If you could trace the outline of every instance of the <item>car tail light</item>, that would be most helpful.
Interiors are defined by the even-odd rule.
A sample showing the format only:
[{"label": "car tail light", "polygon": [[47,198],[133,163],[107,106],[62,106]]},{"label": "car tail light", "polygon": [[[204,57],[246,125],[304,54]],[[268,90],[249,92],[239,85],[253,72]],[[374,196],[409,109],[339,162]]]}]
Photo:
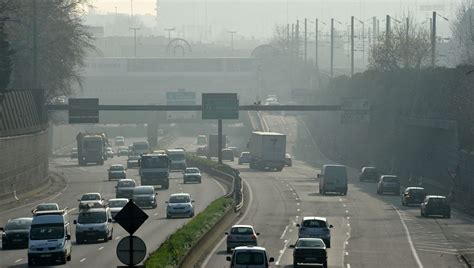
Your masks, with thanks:
[{"label": "car tail light", "polygon": [[251,239],[254,240],[256,240],[258,238],[254,235],[252,235]]}]

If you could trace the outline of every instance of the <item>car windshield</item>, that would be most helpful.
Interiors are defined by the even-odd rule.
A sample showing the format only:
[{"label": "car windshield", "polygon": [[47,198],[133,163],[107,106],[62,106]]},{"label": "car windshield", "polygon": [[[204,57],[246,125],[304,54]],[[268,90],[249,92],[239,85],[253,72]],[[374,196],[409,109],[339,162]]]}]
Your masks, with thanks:
[{"label": "car windshield", "polygon": [[56,204],[41,204],[36,207],[36,211],[42,211],[53,210],[57,210],[58,208]]},{"label": "car windshield", "polygon": [[189,173],[194,174],[195,173],[199,173],[199,170],[194,168],[187,168],[185,172],[185,173]]},{"label": "car windshield", "polygon": [[169,203],[189,203],[190,201],[190,197],[187,195],[174,195],[176,196],[171,196],[169,200]]},{"label": "car windshield", "polygon": [[150,195],[154,193],[154,189],[151,187],[138,187],[134,189],[134,193],[133,194],[143,195],[144,194],[148,194]]},{"label": "car windshield", "polygon": [[423,194],[425,193],[423,189],[411,189],[410,188],[409,193],[414,194]]},{"label": "car windshield", "polygon": [[83,201],[96,200],[100,200],[100,199],[99,195],[95,194],[86,194],[82,196],[81,199]]},{"label": "car windshield", "polygon": [[84,148],[89,149],[97,149],[101,147],[102,145],[102,141],[98,140],[84,140],[83,143]]},{"label": "car windshield", "polygon": [[160,155],[158,156],[142,156],[141,163],[142,168],[165,168],[169,166],[169,160],[167,156],[165,155]]},{"label": "car windshield", "polygon": [[265,257],[263,253],[261,252],[256,252],[251,251],[247,252],[238,252],[235,257],[236,258],[235,263],[239,265],[263,265],[265,261]]},{"label": "car windshield", "polygon": [[398,183],[398,178],[396,177],[384,177],[383,181],[385,182]]},{"label": "car windshield", "polygon": [[320,248],[324,247],[324,243],[322,240],[318,239],[301,239],[297,241],[296,246],[299,247],[313,247]]},{"label": "car windshield", "polygon": [[83,224],[102,223],[106,222],[106,212],[104,211],[91,212],[85,211],[87,212],[83,212],[79,213],[79,214],[77,222]]},{"label": "car windshield", "polygon": [[64,225],[62,224],[42,224],[40,225],[32,225],[30,231],[30,239],[33,240],[42,240],[55,239],[59,239],[64,237]]},{"label": "car windshield", "polygon": [[5,227],[6,230],[15,230],[28,229],[30,226],[32,222],[32,219],[19,219],[15,220],[12,220],[7,223]]},{"label": "car windshield", "polygon": [[184,154],[170,154],[169,156],[171,160],[177,161],[184,160],[185,158]]},{"label": "car windshield", "polygon": [[128,202],[128,200],[110,200],[108,204],[110,208],[117,207],[124,207]]},{"label": "car windshield", "polygon": [[231,229],[231,234],[248,235],[253,235],[254,233],[252,228],[248,227],[235,227]]},{"label": "car windshield", "polygon": [[305,220],[302,225],[303,227],[314,228],[323,228],[327,226],[326,222],[321,220]]},{"label": "car windshield", "polygon": [[135,187],[135,181],[120,181],[116,184],[118,184],[118,187]]},{"label": "car windshield", "polygon": [[123,171],[124,169],[124,167],[122,166],[111,166],[110,169],[112,171]]},{"label": "car windshield", "polygon": [[243,153],[242,152],[241,157],[246,157],[250,156],[250,153],[246,152],[247,153]]}]

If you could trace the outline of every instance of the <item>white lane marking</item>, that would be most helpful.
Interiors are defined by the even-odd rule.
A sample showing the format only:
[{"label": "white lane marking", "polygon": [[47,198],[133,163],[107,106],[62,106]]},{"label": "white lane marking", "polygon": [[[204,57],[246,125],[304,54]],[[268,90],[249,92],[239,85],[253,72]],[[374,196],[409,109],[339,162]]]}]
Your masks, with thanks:
[{"label": "white lane marking", "polygon": [[16,260],[15,263],[17,263],[23,260],[21,257],[20,259]]},{"label": "white lane marking", "polygon": [[346,207],[346,204],[343,204],[343,207]]},{"label": "white lane marking", "polygon": [[[218,249],[224,242],[226,238],[225,235],[216,245],[212,250],[208,256],[206,258],[202,264],[201,267],[208,267],[208,264],[211,258],[211,257],[215,255]],[[249,185],[246,180],[242,178],[242,180],[246,185],[249,193],[249,197],[248,204],[252,204],[253,200],[253,193]],[[244,213],[237,222],[236,224],[240,224],[247,216],[250,210],[250,206],[247,206],[246,210]],[[225,190],[222,186],[224,192],[225,194]]]},{"label": "white lane marking", "polygon": [[211,180],[215,182],[213,183],[216,183],[220,189],[221,189],[223,194],[226,194],[226,190],[222,184],[215,179]]},{"label": "white lane marking", "polygon": [[77,209],[78,208],[72,208],[68,210],[69,213]]},{"label": "white lane marking", "polygon": [[347,213],[349,213],[349,211],[347,210],[344,211]]},{"label": "white lane marking", "polygon": [[297,212],[300,212],[300,209],[298,207]]},{"label": "white lane marking", "polygon": [[280,261],[286,250],[290,241],[291,240],[285,240],[284,246],[282,250],[280,250],[280,252],[279,256],[276,261],[275,264],[278,265],[279,265]]},{"label": "white lane marking", "polygon": [[83,167],[79,167],[78,170],[79,168],[82,172],[83,171],[87,172],[87,169]]},{"label": "white lane marking", "polygon": [[98,251],[100,251],[104,249],[103,245],[102,247],[98,248]]},{"label": "white lane marking", "polygon": [[85,261],[86,259],[87,258],[82,258],[80,261],[81,263]]},{"label": "white lane marking", "polygon": [[289,226],[287,225],[284,230],[280,238],[281,239],[283,239],[287,231]]},{"label": "white lane marking", "polygon": [[154,213],[154,216],[158,216],[158,213]]},{"label": "white lane marking", "polygon": [[406,235],[409,245],[418,267],[421,268],[423,268],[423,266],[420,260],[411,238],[411,236],[407,226],[401,214],[398,209],[394,206],[392,206],[393,208],[397,213],[399,217],[406,234]]},{"label": "white lane marking", "polygon": [[348,262],[347,267],[347,268],[351,268],[350,264]]},{"label": "white lane marking", "polygon": [[301,203],[297,203],[297,206],[301,205],[299,204]]},{"label": "white lane marking", "polygon": [[117,240],[121,238],[121,236],[118,236],[114,239]]},{"label": "white lane marking", "polygon": [[346,251],[345,254],[347,256],[350,254]]}]

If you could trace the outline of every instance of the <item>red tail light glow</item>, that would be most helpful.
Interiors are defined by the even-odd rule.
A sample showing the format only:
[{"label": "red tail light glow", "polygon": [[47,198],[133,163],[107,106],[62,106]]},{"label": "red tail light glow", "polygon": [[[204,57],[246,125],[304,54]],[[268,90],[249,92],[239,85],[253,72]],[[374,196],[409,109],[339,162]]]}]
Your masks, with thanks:
[{"label": "red tail light glow", "polygon": [[254,235],[253,234],[251,238],[253,239],[251,240],[256,240],[258,238]]}]

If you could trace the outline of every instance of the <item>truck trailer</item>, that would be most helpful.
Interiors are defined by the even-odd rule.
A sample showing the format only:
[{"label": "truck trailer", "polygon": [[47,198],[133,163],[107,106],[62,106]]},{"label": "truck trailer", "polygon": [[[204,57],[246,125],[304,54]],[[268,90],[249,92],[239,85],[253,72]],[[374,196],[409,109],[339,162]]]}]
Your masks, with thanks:
[{"label": "truck trailer", "polygon": [[77,144],[78,160],[78,164],[81,166],[87,165],[89,163],[95,163],[99,165],[103,165],[105,160],[107,160],[107,153],[106,148],[108,143],[107,136],[103,133],[80,133],[76,137]]},{"label": "truck trailer", "polygon": [[285,165],[286,143],[286,135],[278,133],[270,132],[252,132],[251,139],[249,145],[249,149],[251,157],[249,167],[253,169],[276,169],[277,171],[281,171]]}]

